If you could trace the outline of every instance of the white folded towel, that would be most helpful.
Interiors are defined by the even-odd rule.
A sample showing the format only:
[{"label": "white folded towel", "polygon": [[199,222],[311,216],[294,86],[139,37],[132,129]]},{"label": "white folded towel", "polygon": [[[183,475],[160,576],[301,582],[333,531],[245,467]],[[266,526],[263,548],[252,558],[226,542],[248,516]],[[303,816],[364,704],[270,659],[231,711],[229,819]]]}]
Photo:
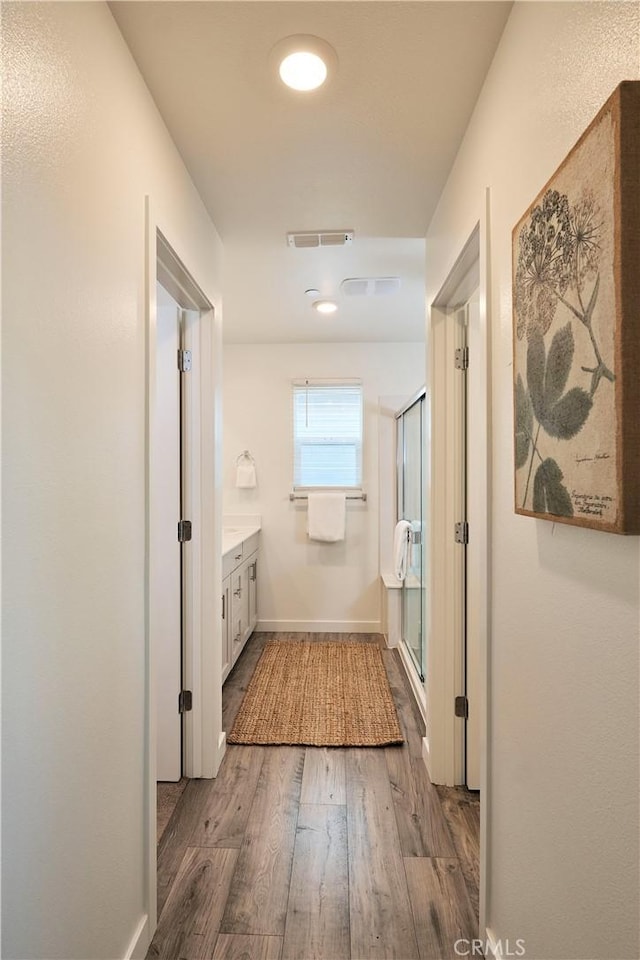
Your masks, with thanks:
[{"label": "white folded towel", "polygon": [[236,488],[255,488],[257,484],[255,463],[246,456],[239,459],[236,468]]},{"label": "white folded towel", "polygon": [[398,580],[402,581],[406,578],[409,550],[409,538],[412,527],[410,522],[406,520],[400,520],[395,527],[393,552],[394,562],[394,572]]},{"label": "white folded towel", "polygon": [[310,539],[327,542],[336,542],[344,540],[345,536],[346,510],[346,497],[344,493],[336,492],[310,493],[308,497],[308,534]]}]

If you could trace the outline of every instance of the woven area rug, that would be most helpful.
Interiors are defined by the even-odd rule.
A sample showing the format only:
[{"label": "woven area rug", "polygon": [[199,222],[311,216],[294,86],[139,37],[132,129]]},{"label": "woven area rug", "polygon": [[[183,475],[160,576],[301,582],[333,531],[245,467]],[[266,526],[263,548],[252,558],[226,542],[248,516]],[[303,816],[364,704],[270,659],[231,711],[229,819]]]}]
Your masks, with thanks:
[{"label": "woven area rug", "polygon": [[247,690],[228,741],[233,744],[291,744],[321,746],[381,746],[403,742],[402,736],[380,649],[376,644],[363,642],[308,641],[270,641],[266,645]]}]

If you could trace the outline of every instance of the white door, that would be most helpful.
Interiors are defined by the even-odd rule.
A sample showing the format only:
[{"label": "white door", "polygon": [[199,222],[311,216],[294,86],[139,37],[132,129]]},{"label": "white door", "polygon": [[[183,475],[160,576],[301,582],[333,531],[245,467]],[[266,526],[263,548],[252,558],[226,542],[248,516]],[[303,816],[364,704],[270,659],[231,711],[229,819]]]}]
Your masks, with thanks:
[{"label": "white door", "polygon": [[222,653],[221,657],[222,681],[224,682],[231,668],[231,644],[232,626],[231,619],[232,615],[231,594],[231,577],[229,576],[223,580],[222,589]]},{"label": "white door", "polygon": [[158,607],[153,638],[156,670],[157,740],[157,779],[161,781],[179,781],[182,772],[181,751],[181,716],[178,711],[178,699],[181,688],[181,662],[182,648],[181,625],[181,557],[177,534],[180,511],[181,429],[180,416],[180,377],[177,360],[180,337],[180,308],[159,284],[157,292],[156,371],[154,431],[152,448],[154,452],[152,483],[154,487],[154,521],[151,525],[153,541],[150,545],[162,585],[158,593]]},{"label": "white door", "polygon": [[466,525],[468,542],[458,544],[458,573],[459,587],[455,619],[458,626],[456,633],[460,638],[460,655],[455,657],[459,667],[458,673],[462,694],[466,701],[466,718],[460,713],[463,741],[462,767],[466,786],[474,791],[480,789],[480,716],[481,706],[480,677],[480,652],[479,591],[481,587],[477,573],[482,562],[479,515],[482,505],[479,500],[478,487],[474,480],[478,472],[485,435],[476,423],[477,411],[481,409],[481,382],[478,376],[479,301],[477,290],[464,306],[455,311],[456,344],[467,356],[460,378],[457,473],[459,482],[457,514]]},{"label": "white door", "polygon": [[[477,290],[468,302],[468,320],[467,333],[469,353],[469,366],[467,372],[466,450],[467,472],[466,497],[469,528],[469,542],[467,546],[467,571],[480,571],[484,563],[482,552],[483,545],[476,533],[481,527],[480,516],[483,506],[480,497],[480,485],[472,482],[484,458],[483,445],[487,443],[485,430],[477,421],[479,411],[483,409],[482,384],[478,359],[480,355],[479,296]],[[482,606],[480,596],[481,585],[477,576],[472,574],[466,577],[466,646],[465,667],[466,693],[468,704],[468,716],[466,724],[466,786],[474,791],[480,789],[480,726],[481,704],[481,650],[480,646],[481,626],[479,618]]]}]

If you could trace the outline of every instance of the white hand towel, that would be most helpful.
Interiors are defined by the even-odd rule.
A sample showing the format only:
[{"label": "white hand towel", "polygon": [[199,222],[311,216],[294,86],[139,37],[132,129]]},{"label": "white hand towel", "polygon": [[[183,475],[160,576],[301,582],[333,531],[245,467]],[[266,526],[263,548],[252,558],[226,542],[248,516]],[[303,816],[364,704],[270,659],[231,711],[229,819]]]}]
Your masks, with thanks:
[{"label": "white hand towel", "polygon": [[411,522],[404,520],[400,520],[395,527],[393,552],[394,560],[394,572],[398,580],[403,581],[406,576],[409,547],[409,534],[411,530]]},{"label": "white hand towel", "polygon": [[344,493],[334,492],[326,493],[310,493],[308,497],[308,534],[310,539],[327,542],[336,542],[344,540],[345,536],[346,510],[346,497]]},{"label": "white hand towel", "polygon": [[243,457],[237,465],[236,470],[236,488],[255,488],[257,484],[255,463]]}]

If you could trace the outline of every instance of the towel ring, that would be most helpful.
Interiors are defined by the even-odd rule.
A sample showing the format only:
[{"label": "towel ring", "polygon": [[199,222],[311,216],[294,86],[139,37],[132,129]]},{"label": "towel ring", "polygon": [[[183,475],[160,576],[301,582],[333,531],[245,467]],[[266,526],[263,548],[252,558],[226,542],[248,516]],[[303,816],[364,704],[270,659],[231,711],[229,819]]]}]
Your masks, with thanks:
[{"label": "towel ring", "polygon": [[236,457],[235,464],[238,465],[241,460],[245,459],[250,461],[250,462],[255,464],[255,461],[249,450],[245,450]]}]

